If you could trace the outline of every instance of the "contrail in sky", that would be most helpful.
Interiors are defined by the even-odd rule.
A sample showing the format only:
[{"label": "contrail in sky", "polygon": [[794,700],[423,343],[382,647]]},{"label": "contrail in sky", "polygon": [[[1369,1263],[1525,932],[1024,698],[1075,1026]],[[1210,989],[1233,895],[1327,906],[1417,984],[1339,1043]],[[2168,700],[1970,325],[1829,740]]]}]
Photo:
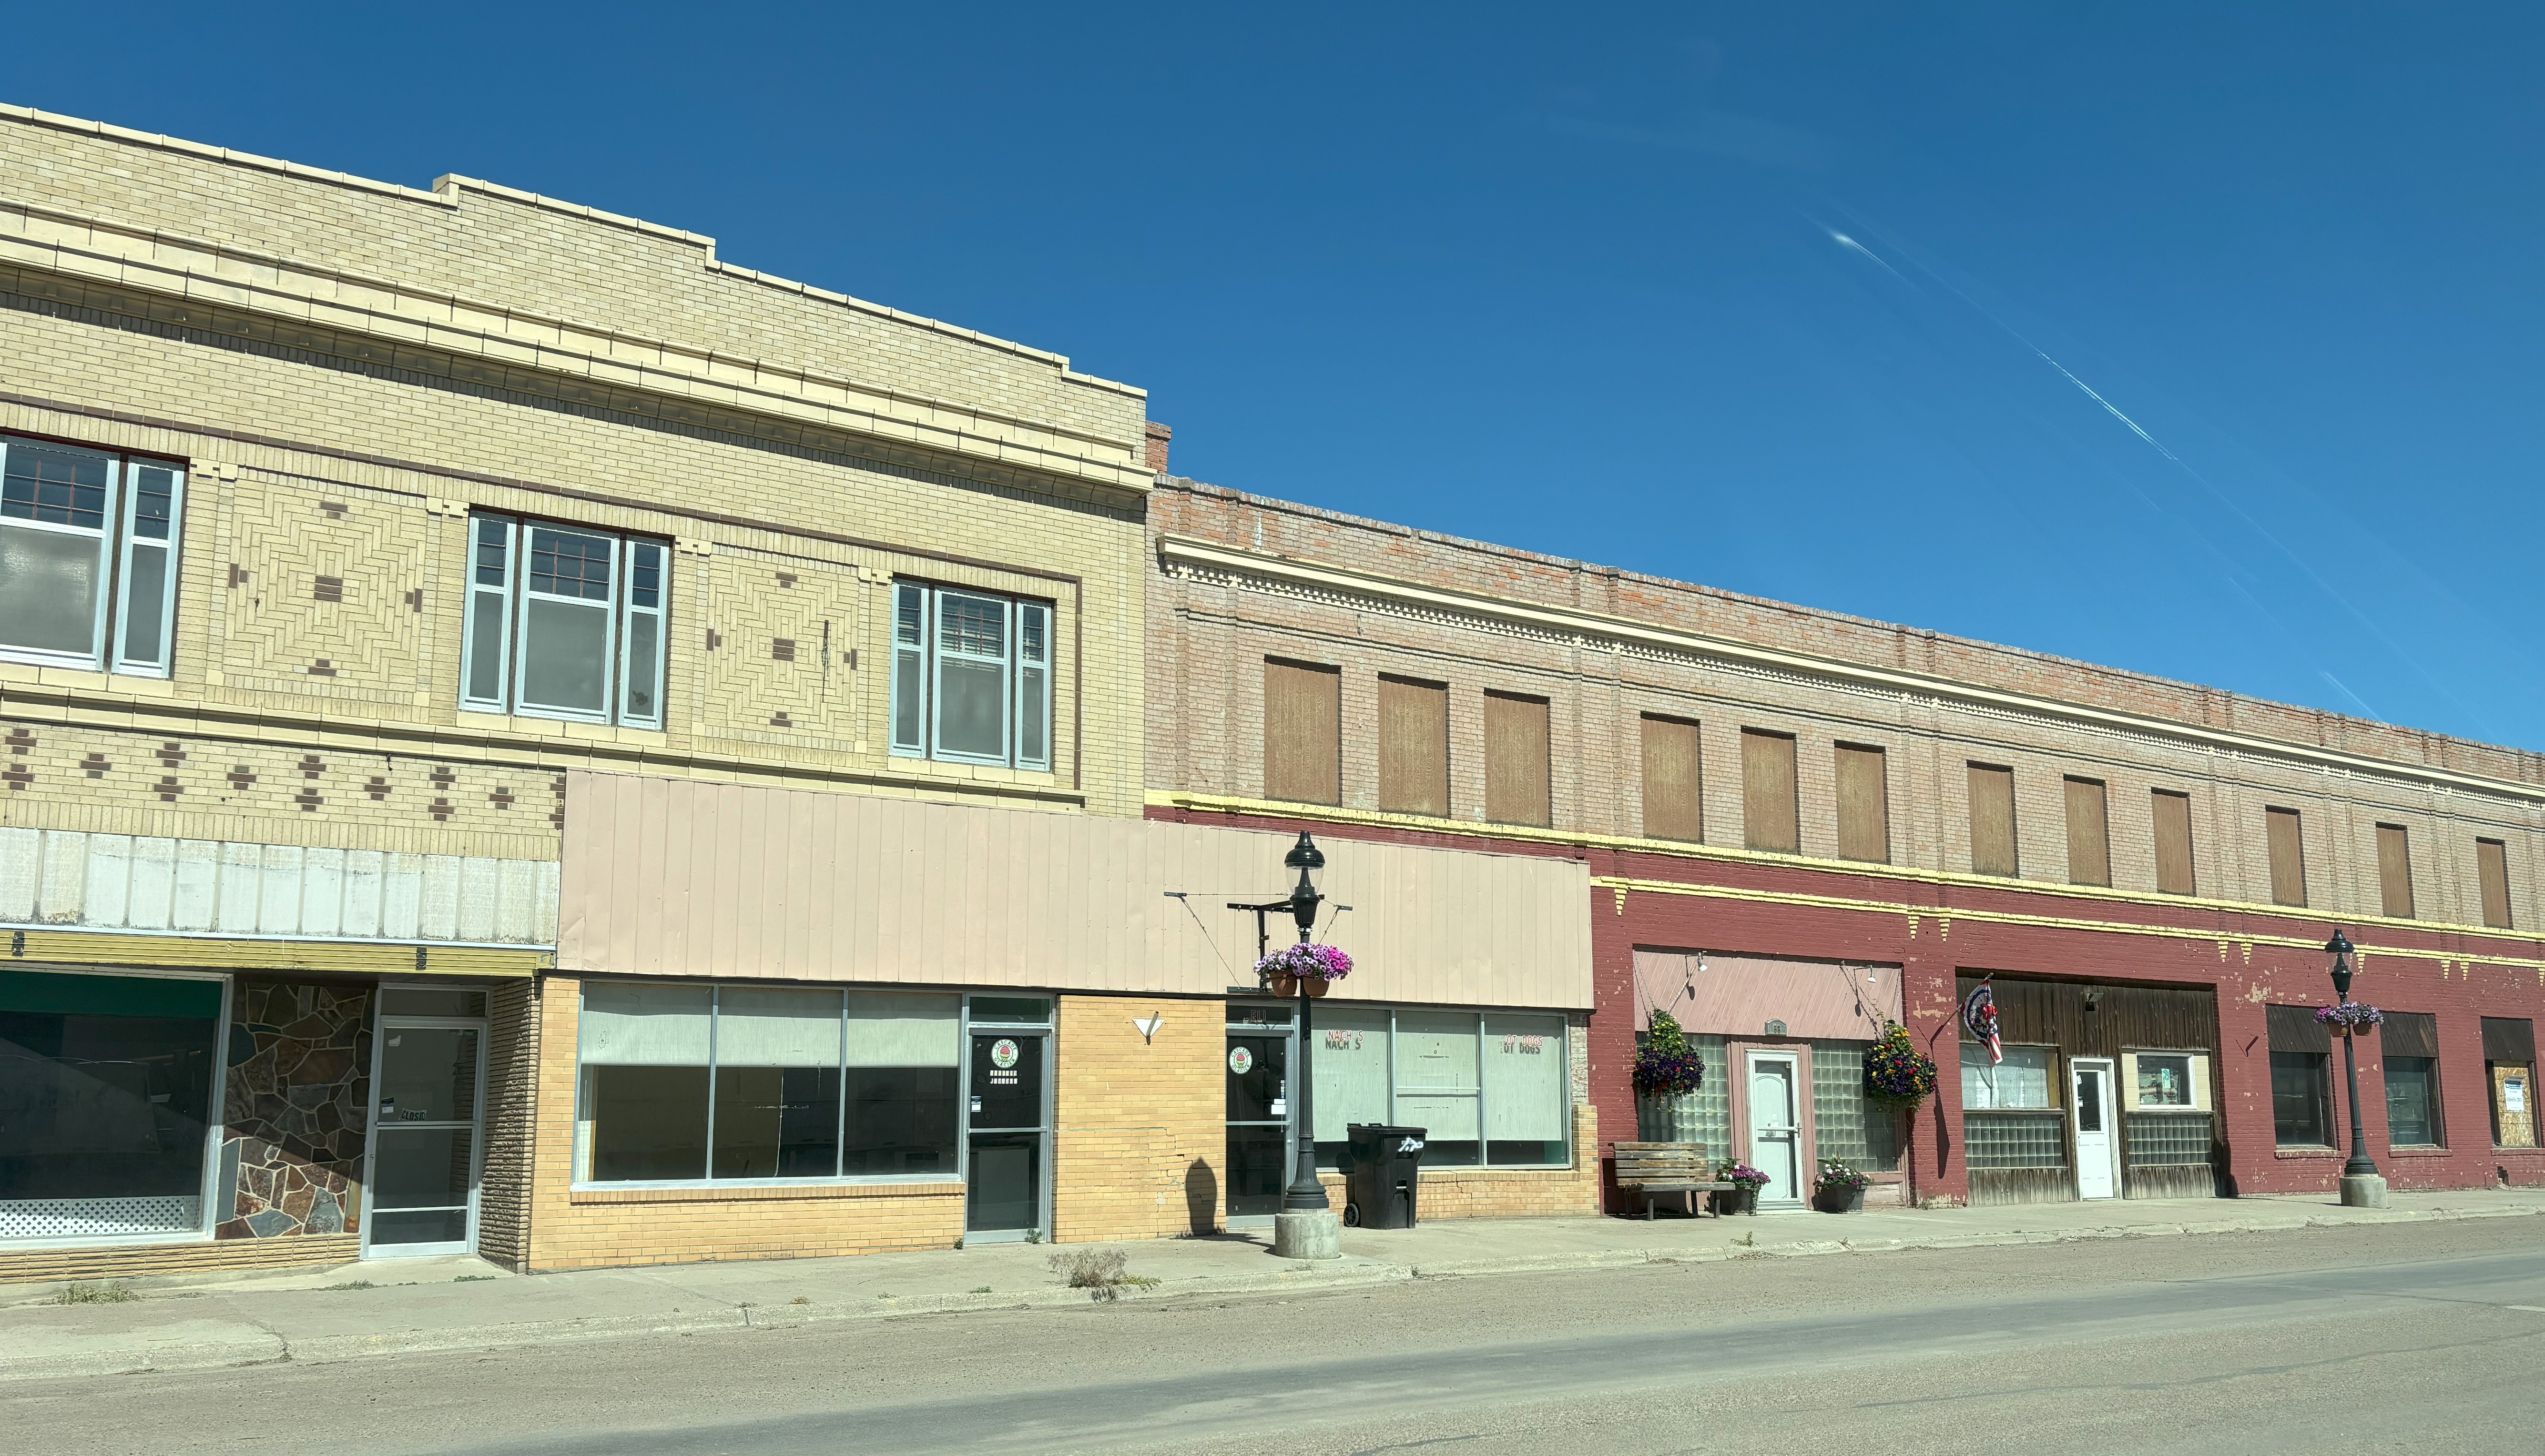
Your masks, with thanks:
[{"label": "contrail in sky", "polygon": [[[2347,612],[2372,637],[2422,676],[2438,693],[2474,717],[2481,716],[2420,664],[2420,659],[2386,633],[2309,561],[2292,550],[2258,520],[2101,394],[2059,363],[1997,313],[1928,267],[1915,266],[2036,357],[2206,491]],[[1836,244],[1876,264],[1904,283],[1917,286],[1885,259],[1848,234],[1812,219]],[[2376,718],[2364,700],[2329,672],[2318,671],[2342,693]]]}]

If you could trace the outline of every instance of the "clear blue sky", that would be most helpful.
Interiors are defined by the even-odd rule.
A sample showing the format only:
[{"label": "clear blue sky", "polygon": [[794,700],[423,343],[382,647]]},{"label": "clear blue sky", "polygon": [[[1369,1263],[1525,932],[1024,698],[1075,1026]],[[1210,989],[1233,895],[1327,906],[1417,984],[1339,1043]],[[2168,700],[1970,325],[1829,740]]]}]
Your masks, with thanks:
[{"label": "clear blue sky", "polygon": [[1182,474],[1370,516],[2533,749],[2545,749],[2545,649],[2539,650],[2541,226],[2545,221],[2544,12],[2532,6],[2157,6],[1284,7],[1246,21],[1212,8],[625,5],[572,11],[531,5],[29,7],[0,57],[0,98],[414,185],[455,171],[714,235],[729,260],[1069,354],[1082,369],[1147,386]]}]

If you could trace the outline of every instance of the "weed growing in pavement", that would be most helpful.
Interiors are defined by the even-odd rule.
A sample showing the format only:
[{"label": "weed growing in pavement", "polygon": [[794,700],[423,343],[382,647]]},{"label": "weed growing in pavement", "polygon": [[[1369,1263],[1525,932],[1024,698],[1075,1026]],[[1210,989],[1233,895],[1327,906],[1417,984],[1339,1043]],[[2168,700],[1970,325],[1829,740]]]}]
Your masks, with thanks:
[{"label": "weed growing in pavement", "polygon": [[368,1290],[378,1286],[367,1279],[322,1286],[323,1291]]},{"label": "weed growing in pavement", "polygon": [[1124,1286],[1142,1290],[1155,1287],[1162,1281],[1154,1277],[1126,1274],[1127,1255],[1120,1250],[1082,1250],[1052,1254],[1047,1261],[1047,1268],[1061,1275],[1067,1287],[1089,1289],[1092,1300],[1110,1301],[1116,1299]]},{"label": "weed growing in pavement", "polygon": [[109,1281],[103,1284],[82,1281],[66,1285],[56,1296],[53,1302],[58,1305],[79,1305],[132,1302],[140,1298],[139,1294],[120,1282]]},{"label": "weed growing in pavement", "polygon": [[992,1287],[987,1285],[974,1287],[970,1292],[976,1294],[984,1294],[992,1292]]},{"label": "weed growing in pavement", "polygon": [[1733,1242],[1740,1247],[1747,1248],[1755,1247],[1756,1241],[1755,1232],[1745,1233]]},{"label": "weed growing in pavement", "polygon": [[798,1296],[789,1301],[791,1305],[799,1306],[808,1305],[812,1302],[808,1297],[802,1296]]},{"label": "weed growing in pavement", "polygon": [[1037,1245],[1043,1242],[1043,1233],[1039,1228],[1026,1230],[1026,1243]]},{"label": "weed growing in pavement", "polygon": [[453,1282],[478,1282],[494,1280],[497,1276],[487,1275],[462,1275],[454,1277]]}]

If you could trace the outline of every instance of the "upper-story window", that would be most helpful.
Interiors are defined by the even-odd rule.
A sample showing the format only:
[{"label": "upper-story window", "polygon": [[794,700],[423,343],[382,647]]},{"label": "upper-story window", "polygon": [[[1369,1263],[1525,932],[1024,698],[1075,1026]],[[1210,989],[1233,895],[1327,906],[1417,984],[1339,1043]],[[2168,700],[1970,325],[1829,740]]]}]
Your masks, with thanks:
[{"label": "upper-story window", "polygon": [[1049,604],[972,590],[896,582],[890,722],[892,755],[1036,769],[1050,768],[1051,662],[1051,609]]},{"label": "upper-story window", "polygon": [[168,673],[186,470],[172,462],[0,436],[0,659],[162,678]]},{"label": "upper-story window", "polygon": [[459,705],[468,709],[649,728],[662,727],[669,551],[665,541],[474,513],[469,519],[468,581]]}]

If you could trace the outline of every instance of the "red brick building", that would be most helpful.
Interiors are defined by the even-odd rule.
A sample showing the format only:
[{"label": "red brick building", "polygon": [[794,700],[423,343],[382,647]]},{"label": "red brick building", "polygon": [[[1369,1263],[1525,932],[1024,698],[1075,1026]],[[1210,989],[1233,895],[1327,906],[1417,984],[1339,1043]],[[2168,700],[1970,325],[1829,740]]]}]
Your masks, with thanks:
[{"label": "red brick building", "polygon": [[[1585,860],[1589,871],[1596,1009],[1577,1038],[1602,1145],[1635,1135],[1697,1141],[1776,1173],[1770,1194],[1800,1195],[1824,1156],[1868,1169],[1876,1201],[2215,1195],[2332,1189],[2348,1147],[2341,1054],[2310,1012],[2333,1000],[2323,942],[2339,927],[2361,948],[2354,996],[2391,1013],[2356,1049],[2366,1149],[2397,1188],[2545,1182],[2534,1110],[2534,1019],[2545,1011],[2545,758],[1987,644],[1407,529],[1163,476],[1153,497],[1147,761],[1150,817]],[[1939,1092],[1906,1122],[1861,1096],[1863,1048],[1895,1019],[1938,1062]],[[1629,1082],[1634,1044],[1657,1010],[1680,1020],[1712,1070],[1697,1094],[1639,1104]],[[2002,1062],[1960,1029],[1959,1002],[1985,979],[2001,1011]]]}]

